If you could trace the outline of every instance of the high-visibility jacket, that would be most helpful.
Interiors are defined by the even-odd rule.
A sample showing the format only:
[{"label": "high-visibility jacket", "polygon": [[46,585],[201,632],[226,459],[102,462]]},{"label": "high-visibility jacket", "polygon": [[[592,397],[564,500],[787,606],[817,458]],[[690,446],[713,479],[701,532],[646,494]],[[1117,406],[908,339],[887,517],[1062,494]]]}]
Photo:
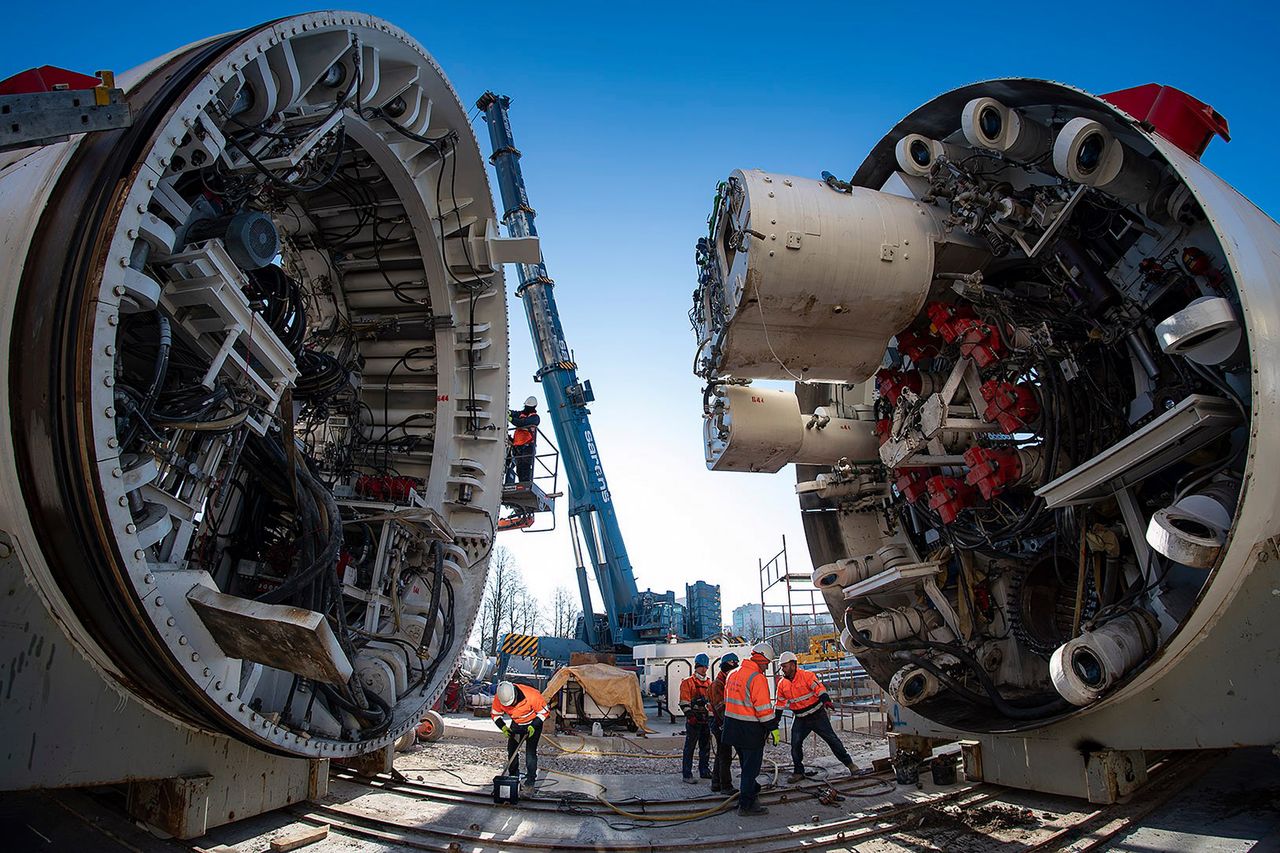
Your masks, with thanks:
[{"label": "high-visibility jacket", "polygon": [[730,672],[721,670],[713,681],[708,695],[708,699],[717,722],[724,719],[725,698],[725,685]]},{"label": "high-visibility jacket", "polygon": [[696,699],[700,698],[708,701],[707,706],[703,708],[704,715],[709,712],[709,694],[712,683],[710,679],[704,676],[700,676],[695,674],[683,679],[680,686],[679,701],[680,709],[688,716],[693,708],[693,704]]},{"label": "high-visibility jacket", "polygon": [[730,674],[726,680],[724,700],[726,717],[749,722],[771,723],[775,715],[775,707],[770,695],[767,679],[755,661],[748,659]]},{"label": "high-visibility jacket", "polygon": [[536,439],[536,428],[540,423],[540,417],[534,412],[517,412],[513,410],[509,413],[512,424],[517,427],[512,433],[512,444],[516,447],[521,447],[535,443]]},{"label": "high-visibility jacket", "polygon": [[777,710],[791,709],[797,717],[814,713],[821,708],[823,702],[828,698],[826,689],[814,673],[798,667],[793,678],[782,677],[777,685]]},{"label": "high-visibility jacket", "polygon": [[495,720],[504,715],[509,715],[517,726],[524,726],[530,724],[535,719],[545,720],[548,716],[548,708],[542,695],[537,689],[517,683],[517,702],[511,706],[502,705],[495,694],[491,707],[491,718]]}]

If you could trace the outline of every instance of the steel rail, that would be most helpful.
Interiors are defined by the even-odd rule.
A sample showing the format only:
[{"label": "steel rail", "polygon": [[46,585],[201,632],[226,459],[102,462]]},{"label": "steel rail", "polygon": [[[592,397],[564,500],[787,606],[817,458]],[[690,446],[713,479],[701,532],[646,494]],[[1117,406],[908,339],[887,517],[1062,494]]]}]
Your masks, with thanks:
[{"label": "steel rail", "polygon": [[[902,827],[906,818],[938,804],[966,798],[961,807],[980,804],[998,796],[1000,792],[986,785],[976,785],[942,795],[876,812],[803,827],[788,827],[746,838],[739,834],[690,839],[654,840],[631,843],[614,840],[600,843],[607,849],[624,853],[651,851],[723,850],[728,849],[760,851],[794,850],[801,839],[841,834],[850,829],[866,827],[867,831],[855,837],[867,838],[888,833]],[[327,825],[338,832],[394,843],[410,849],[458,851],[468,842],[480,848],[544,850],[582,849],[580,843],[541,838],[486,838],[481,830],[451,831],[431,826],[419,826],[388,820],[374,814],[330,804],[308,803],[289,807],[287,811],[300,820],[317,825]],[[422,837],[447,839],[456,846],[438,846]],[[888,826],[873,826],[884,821],[890,821]]]},{"label": "steel rail", "polygon": [[[810,848],[818,850],[832,844],[850,846],[905,829],[920,812],[951,802],[963,810],[981,805],[1004,796],[1015,795],[1019,792],[986,784],[976,784],[943,794],[877,811],[798,827],[788,827],[746,837],[737,834],[701,838],[626,842],[598,842],[602,847],[626,853],[643,851],[738,850],[759,853]],[[582,849],[580,842],[536,837],[504,839],[478,829],[456,831],[429,825],[419,826],[385,819],[375,814],[338,805],[301,804],[288,808],[297,819],[317,825],[327,825],[339,833],[397,844],[406,849],[447,851],[495,849],[546,850]],[[1138,792],[1138,802],[1094,809],[1022,848],[1029,852],[1059,850],[1093,831],[1102,832],[1088,837],[1086,847],[1074,848],[1075,853],[1097,850],[1187,787],[1218,754],[1169,757],[1152,767],[1152,781]],[[797,788],[767,792],[783,803]],[[680,802],[686,807],[712,799],[704,797]],[[576,815],[583,816],[578,806],[588,807],[590,802],[574,803]],[[432,798],[409,787],[415,798]],[[660,801],[664,812],[674,801]],[[482,805],[494,805],[487,798]]]},{"label": "steel rail", "polygon": [[[1097,809],[1027,848],[1027,852],[1060,850],[1080,839],[1095,826],[1103,832],[1089,836],[1087,846],[1071,849],[1076,853],[1098,850],[1121,833],[1133,827],[1135,823],[1167,803],[1197,779],[1209,765],[1221,757],[1221,750],[1167,758],[1159,766],[1158,778],[1141,789],[1136,803]],[[1116,815],[1116,811],[1127,811],[1127,814]]]},{"label": "steel rail", "polygon": [[[333,771],[330,778],[347,783],[420,799],[496,808],[559,812],[565,797],[550,792],[538,798],[523,799],[516,805],[494,804],[486,786],[469,789],[398,779],[382,774],[372,777],[365,777],[346,771]],[[891,775],[890,770],[858,776],[849,776],[782,788],[761,789],[759,800],[766,805],[794,802],[817,798],[825,787],[839,792],[856,794],[871,786],[861,785],[850,787],[850,783],[865,781],[886,782]],[[691,806],[711,807],[720,802],[728,805],[734,796],[708,795],[671,800],[630,798],[616,801],[617,805],[657,814],[669,811],[689,811]],[[595,809],[600,803],[592,797],[587,799],[570,798],[572,804]],[[608,813],[607,807],[600,807],[599,812]]]}]

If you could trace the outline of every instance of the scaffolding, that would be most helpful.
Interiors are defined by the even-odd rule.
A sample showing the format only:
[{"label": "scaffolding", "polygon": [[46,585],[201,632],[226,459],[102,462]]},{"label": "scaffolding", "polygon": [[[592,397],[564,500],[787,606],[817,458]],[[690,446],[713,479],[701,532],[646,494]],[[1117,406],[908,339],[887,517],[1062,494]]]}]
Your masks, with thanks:
[{"label": "scaffolding", "polygon": [[762,557],[759,562],[762,637],[772,643],[777,652],[792,651],[798,654],[809,652],[809,637],[817,634],[830,633],[834,627],[825,602],[820,591],[813,586],[809,575],[790,571],[786,540],[783,535],[781,550],[766,562]]},{"label": "scaffolding", "polygon": [[[776,652],[791,651],[796,653],[802,665],[816,675],[826,688],[835,708],[831,715],[832,723],[836,730],[882,736],[887,729],[883,692],[854,656],[847,653],[838,642],[839,628],[834,624],[822,592],[814,586],[810,574],[790,570],[786,540],[783,535],[781,550],[768,560],[758,559],[759,570],[762,637],[773,645]],[[785,717],[782,726],[783,736],[789,740],[790,720]]]}]

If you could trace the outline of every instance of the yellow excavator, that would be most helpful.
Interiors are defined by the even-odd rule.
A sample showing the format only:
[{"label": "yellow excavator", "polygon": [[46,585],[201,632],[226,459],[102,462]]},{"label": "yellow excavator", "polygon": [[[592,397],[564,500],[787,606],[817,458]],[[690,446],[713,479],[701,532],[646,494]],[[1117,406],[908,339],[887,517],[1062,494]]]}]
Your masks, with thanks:
[{"label": "yellow excavator", "polygon": [[829,633],[809,637],[809,651],[797,655],[797,662],[801,665],[840,660],[847,654],[839,642],[839,633]]}]

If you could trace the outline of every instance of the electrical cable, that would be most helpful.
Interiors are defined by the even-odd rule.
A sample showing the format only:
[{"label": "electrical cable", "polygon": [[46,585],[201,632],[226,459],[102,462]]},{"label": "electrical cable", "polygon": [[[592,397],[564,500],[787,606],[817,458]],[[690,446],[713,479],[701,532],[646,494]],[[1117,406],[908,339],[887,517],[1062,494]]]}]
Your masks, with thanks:
[{"label": "electrical cable", "polygon": [[[855,632],[849,619],[850,611],[845,612],[845,628],[859,637],[859,644],[875,650],[889,651],[932,650],[942,651],[955,657],[963,663],[972,671],[997,710],[1008,718],[1022,720],[1044,718],[1071,708],[1064,698],[1059,697],[1035,706],[1015,706],[1002,695],[982,665],[965,650],[954,644],[919,639],[880,643],[872,640],[863,632]],[[912,657],[912,663],[920,663],[919,657]]]}]

